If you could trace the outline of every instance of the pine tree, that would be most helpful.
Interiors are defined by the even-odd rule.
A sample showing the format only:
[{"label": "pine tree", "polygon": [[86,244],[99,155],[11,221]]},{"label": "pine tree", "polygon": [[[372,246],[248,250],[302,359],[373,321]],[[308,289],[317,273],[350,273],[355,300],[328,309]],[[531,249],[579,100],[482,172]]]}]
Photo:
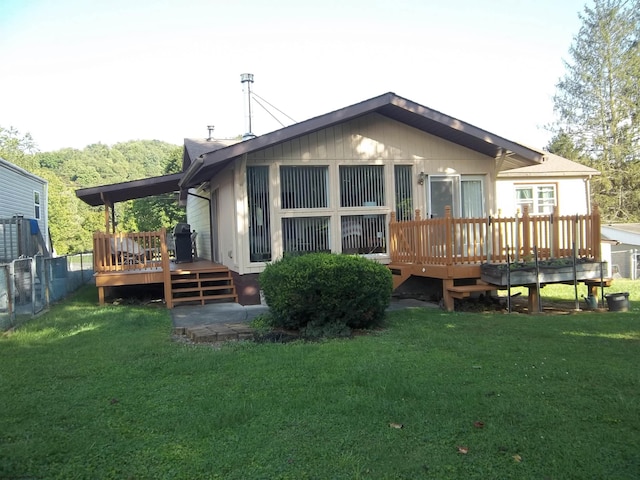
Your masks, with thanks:
[{"label": "pine tree", "polygon": [[582,25],[569,51],[572,61],[565,62],[566,74],[558,83],[554,102],[558,120],[555,126],[556,132],[566,134],[580,153],[578,157],[586,163],[602,172],[602,176],[593,182],[594,201],[599,204],[606,221],[629,221],[637,219],[640,206],[633,191],[640,188],[640,179],[634,180],[630,172],[636,171],[640,156],[640,0],[595,0],[594,8],[584,7],[584,13],[579,15]]}]

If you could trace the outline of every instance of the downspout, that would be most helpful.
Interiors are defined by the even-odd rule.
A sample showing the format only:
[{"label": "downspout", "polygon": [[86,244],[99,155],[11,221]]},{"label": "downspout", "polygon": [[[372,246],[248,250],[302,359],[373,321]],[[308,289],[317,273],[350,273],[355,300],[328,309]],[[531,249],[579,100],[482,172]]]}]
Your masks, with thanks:
[{"label": "downspout", "polygon": [[591,214],[591,202],[590,185],[591,175],[589,175],[584,179],[586,186],[586,197],[587,213]]}]

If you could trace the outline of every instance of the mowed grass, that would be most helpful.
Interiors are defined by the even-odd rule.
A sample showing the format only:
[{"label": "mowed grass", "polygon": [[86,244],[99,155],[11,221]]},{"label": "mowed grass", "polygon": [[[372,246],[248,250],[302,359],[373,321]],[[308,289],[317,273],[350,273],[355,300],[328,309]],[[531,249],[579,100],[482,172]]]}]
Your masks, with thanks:
[{"label": "mowed grass", "polygon": [[84,288],[79,294],[0,340],[0,478],[265,479],[585,479],[640,479],[640,317],[632,294],[632,311],[529,316],[494,313],[446,313],[436,309],[412,309],[391,313],[385,328],[370,335],[312,343],[269,344],[237,343],[218,349],[172,342],[170,313],[162,308],[130,306],[97,307],[95,288]]}]

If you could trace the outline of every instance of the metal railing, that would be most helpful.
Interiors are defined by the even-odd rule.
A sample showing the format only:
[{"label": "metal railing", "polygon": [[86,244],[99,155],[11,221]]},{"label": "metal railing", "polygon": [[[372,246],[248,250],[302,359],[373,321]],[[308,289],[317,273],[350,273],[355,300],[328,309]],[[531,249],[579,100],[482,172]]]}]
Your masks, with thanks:
[{"label": "metal railing", "polygon": [[31,318],[86,283],[93,280],[93,253],[85,253],[49,258],[39,256],[17,259],[5,264],[0,264],[0,331],[5,331]]}]

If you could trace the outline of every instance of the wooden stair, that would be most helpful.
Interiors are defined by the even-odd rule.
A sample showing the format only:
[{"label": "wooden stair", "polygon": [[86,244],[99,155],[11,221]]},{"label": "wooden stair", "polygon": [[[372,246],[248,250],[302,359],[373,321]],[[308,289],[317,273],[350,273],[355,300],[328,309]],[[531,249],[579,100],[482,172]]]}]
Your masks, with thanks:
[{"label": "wooden stair", "polygon": [[471,296],[471,293],[475,293],[480,292],[489,294],[492,291],[496,290],[499,287],[479,282],[477,284],[465,285],[455,285],[447,287],[447,289],[451,297],[458,299],[462,299]]},{"label": "wooden stair", "polygon": [[393,291],[397,288],[408,279],[411,275],[412,269],[412,265],[394,264],[389,264],[388,267],[391,270],[393,283]]},{"label": "wooden stair", "polygon": [[238,302],[238,297],[231,273],[227,267],[219,265],[217,266],[194,270],[177,270],[171,272],[171,292],[173,304],[198,302],[203,305],[208,301],[221,301],[219,300]]}]

